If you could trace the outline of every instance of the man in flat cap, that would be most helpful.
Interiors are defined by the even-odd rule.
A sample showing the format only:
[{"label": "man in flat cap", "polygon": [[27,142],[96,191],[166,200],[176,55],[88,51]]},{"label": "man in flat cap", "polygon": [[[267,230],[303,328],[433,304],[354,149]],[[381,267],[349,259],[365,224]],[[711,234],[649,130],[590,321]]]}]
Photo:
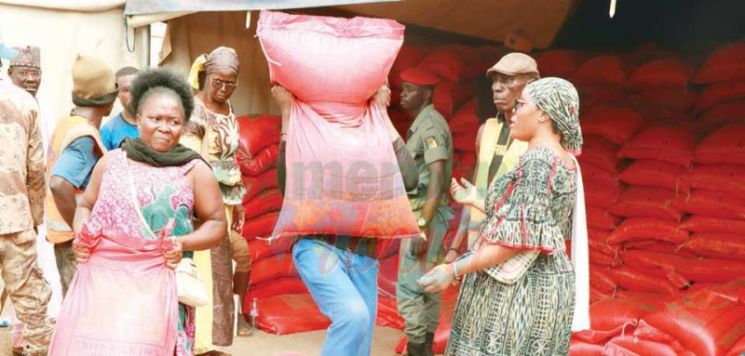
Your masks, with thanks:
[{"label": "man in flat cap", "polygon": [[64,295],[68,289],[76,268],[76,260],[72,253],[72,241],[74,237],[72,229],[74,215],[77,205],[76,197],[84,191],[88,183],[94,166],[106,151],[101,139],[99,129],[103,117],[110,114],[118,93],[112,69],[104,62],[92,56],[79,55],[75,61],[72,68],[73,84],[72,100],[75,106],[70,115],[60,120],[50,140],[47,166],[50,177],[49,182],[51,193],[47,198],[47,239],[54,244],[55,255]]},{"label": "man in flat cap", "polygon": [[17,86],[22,88],[35,98],[41,83],[40,50],[37,46],[28,46],[13,49],[18,53],[11,61],[8,70],[8,74],[13,83]]},{"label": "man in flat cap", "polygon": [[423,239],[407,239],[401,241],[399,269],[396,289],[398,310],[404,319],[404,331],[408,339],[407,348],[409,355],[433,355],[434,334],[439,321],[440,293],[425,293],[416,282],[422,275],[441,262],[445,253],[442,243],[450,221],[453,217],[453,212],[448,206],[446,185],[450,180],[452,168],[453,145],[451,132],[445,119],[432,105],[433,86],[440,80],[436,75],[420,67],[414,67],[401,72],[403,87],[401,94],[400,105],[416,118],[408,132],[407,147],[414,159],[419,173],[419,184],[417,188],[409,192],[410,204],[423,235]]},{"label": "man in flat cap", "polygon": [[[519,158],[527,149],[527,143],[510,138],[510,123],[514,115],[514,107],[516,100],[521,94],[526,85],[540,77],[536,62],[533,58],[525,54],[514,52],[504,56],[492,67],[487,71],[486,75],[492,82],[492,94],[493,102],[497,110],[496,118],[488,119],[480,128],[477,136],[476,147],[478,158],[473,177],[474,184],[480,193],[485,197],[488,185],[496,176],[500,176],[509,171],[515,166]],[[480,211],[466,207],[463,211],[457,232],[446,256],[445,262],[450,264],[458,256],[467,235],[468,237],[468,248],[473,246],[484,216]]]},{"label": "man in flat cap", "polygon": [[[6,142],[0,149],[0,269],[5,287],[13,303],[16,317],[24,324],[22,336],[26,343],[24,354],[31,355],[45,355],[52,332],[52,327],[46,318],[47,306],[51,296],[51,290],[37,264],[36,239],[38,228],[43,222],[44,210],[44,197],[46,193],[42,141],[37,105],[33,97],[7,80],[0,80],[0,142]],[[11,59],[16,52],[9,49],[0,41],[0,57]]]}]

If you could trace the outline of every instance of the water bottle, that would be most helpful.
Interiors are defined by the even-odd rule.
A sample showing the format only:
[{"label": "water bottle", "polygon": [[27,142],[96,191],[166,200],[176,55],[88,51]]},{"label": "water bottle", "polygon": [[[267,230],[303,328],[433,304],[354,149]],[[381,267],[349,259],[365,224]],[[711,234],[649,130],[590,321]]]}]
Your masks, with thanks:
[{"label": "water bottle", "polygon": [[257,299],[253,297],[251,308],[249,314],[251,326],[252,330],[256,330],[256,319],[258,318],[259,314],[258,308],[257,305]]}]

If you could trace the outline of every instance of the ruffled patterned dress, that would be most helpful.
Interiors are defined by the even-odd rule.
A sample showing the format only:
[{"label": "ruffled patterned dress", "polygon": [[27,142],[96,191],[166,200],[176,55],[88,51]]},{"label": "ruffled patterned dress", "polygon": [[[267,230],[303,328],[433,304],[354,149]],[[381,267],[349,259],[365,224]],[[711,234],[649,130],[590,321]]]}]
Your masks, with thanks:
[{"label": "ruffled patterned dress", "polygon": [[464,277],[456,307],[446,355],[568,355],[574,309],[575,287],[574,271],[565,249],[565,239],[570,238],[576,197],[576,171],[566,167],[559,156],[546,147],[536,147],[527,151],[513,170],[495,179],[490,187],[486,203],[487,217],[484,221],[476,248],[481,244],[495,244],[518,249],[534,249],[542,252],[522,278],[512,285],[503,284],[482,271],[468,274]]}]

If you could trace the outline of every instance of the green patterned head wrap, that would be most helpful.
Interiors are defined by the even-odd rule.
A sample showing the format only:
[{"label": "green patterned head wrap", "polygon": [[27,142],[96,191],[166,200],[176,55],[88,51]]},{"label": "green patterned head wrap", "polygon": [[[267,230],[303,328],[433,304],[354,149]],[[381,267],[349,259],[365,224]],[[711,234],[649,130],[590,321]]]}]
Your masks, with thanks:
[{"label": "green patterned head wrap", "polygon": [[532,99],[538,108],[545,112],[548,116],[555,124],[562,136],[561,145],[575,156],[580,154],[583,141],[581,129],[579,121],[579,98],[578,93],[574,86],[568,81],[560,78],[552,77],[548,77],[529,83],[524,90]]}]

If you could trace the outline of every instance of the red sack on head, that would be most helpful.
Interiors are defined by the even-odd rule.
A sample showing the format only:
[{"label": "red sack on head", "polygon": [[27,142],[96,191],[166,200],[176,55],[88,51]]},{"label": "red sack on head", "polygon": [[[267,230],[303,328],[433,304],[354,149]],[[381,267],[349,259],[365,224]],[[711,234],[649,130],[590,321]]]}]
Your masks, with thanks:
[{"label": "red sack on head", "polygon": [[275,188],[278,186],[277,171],[276,169],[271,169],[256,177],[243,176],[242,179],[243,184],[246,188],[247,192],[243,199],[244,205],[261,192],[268,189]]},{"label": "red sack on head", "polygon": [[584,116],[581,123],[583,134],[594,134],[606,138],[616,144],[625,144],[643,125],[643,119],[637,112],[630,108],[618,107],[599,107],[592,110]]},{"label": "red sack on head", "polygon": [[741,80],[734,82],[721,82],[707,86],[699,95],[694,106],[696,112],[700,112],[706,110],[729,100],[745,97],[745,80]]},{"label": "red sack on head", "polygon": [[669,242],[677,244],[683,243],[688,237],[688,231],[679,229],[676,222],[651,218],[630,218],[623,221],[608,238],[607,242],[611,244],[619,244],[628,241],[634,241],[652,239]]},{"label": "red sack on head", "polygon": [[696,254],[707,257],[716,258],[738,260],[745,260],[745,236],[720,233],[695,233],[681,246]]},{"label": "red sack on head", "polygon": [[694,143],[693,139],[689,133],[683,129],[668,127],[654,127],[645,130],[638,134],[619,150],[617,157],[637,159],[651,159],[663,161],[687,167],[693,162]]},{"label": "red sack on head", "polygon": [[586,56],[584,53],[577,51],[562,49],[545,51],[536,57],[536,61],[540,72],[543,77],[553,76],[564,77],[568,77],[580,67],[584,61]]},{"label": "red sack on head", "polygon": [[728,165],[722,164],[720,165],[698,165],[684,175],[683,178],[689,188],[715,191],[726,192],[741,196],[745,196],[745,165]]},{"label": "red sack on head", "polygon": [[745,221],[741,220],[728,220],[695,215],[680,224],[680,228],[693,232],[705,232],[716,233],[735,234],[745,236]]},{"label": "red sack on head", "polygon": [[624,191],[618,201],[609,211],[616,216],[631,218],[635,217],[664,219],[679,222],[684,213],[682,208],[683,200],[683,196],[677,196],[674,191],[662,188],[631,186]]},{"label": "red sack on head", "polygon": [[745,161],[745,124],[733,124],[721,128],[705,138],[695,149],[695,162],[702,164],[743,164]]},{"label": "red sack on head", "polygon": [[244,147],[251,156],[255,155],[261,150],[271,145],[278,144],[280,140],[281,126],[281,117],[276,115],[261,115],[252,118],[248,116],[239,116],[236,118],[239,127],[240,145]]},{"label": "red sack on head", "polygon": [[436,85],[433,92],[432,101],[435,108],[441,115],[447,119],[450,119],[453,115],[457,108],[461,106],[473,97],[473,87],[471,83],[467,81],[456,82],[446,81],[442,81]]},{"label": "red sack on head", "polygon": [[595,135],[587,135],[583,137],[583,152],[578,158],[579,162],[583,168],[585,164],[591,164],[599,168],[612,172],[617,172],[618,162],[616,155],[618,148],[614,143],[603,137]]},{"label": "red sack on head", "polygon": [[724,219],[745,220],[745,197],[736,196],[730,193],[701,190],[693,190],[689,198],[683,204],[683,209],[690,214],[710,217]]},{"label": "red sack on head", "polygon": [[712,52],[698,72],[695,79],[695,83],[710,83],[745,79],[745,42],[736,42],[734,43],[725,45]]},{"label": "red sack on head", "polygon": [[727,124],[731,123],[736,124],[745,124],[745,99],[736,99],[719,104],[708,110],[699,116],[698,121],[702,123],[715,125],[722,124]]},{"label": "red sack on head", "polygon": [[613,55],[599,55],[584,62],[572,76],[572,82],[579,86],[594,85],[616,86],[622,84],[626,78],[626,71],[619,56]]},{"label": "red sack on head", "polygon": [[248,220],[270,212],[279,212],[282,206],[283,199],[279,189],[268,189],[256,195],[255,197],[244,204],[244,215],[246,220]]},{"label": "red sack on head", "polygon": [[678,58],[664,58],[652,60],[637,67],[631,74],[629,78],[629,86],[638,89],[647,88],[670,87],[687,87],[693,72],[693,68]]},{"label": "red sack on head", "polygon": [[627,167],[619,176],[620,180],[625,183],[630,185],[665,188],[675,192],[688,192],[688,186],[681,184],[682,180],[681,178],[685,170],[683,167],[671,163],[654,160],[637,160]]},{"label": "red sack on head", "polygon": [[591,228],[595,228],[605,230],[612,230],[616,228],[620,221],[620,219],[610,214],[607,210],[599,208],[588,206],[586,209],[587,221],[587,225]]}]

